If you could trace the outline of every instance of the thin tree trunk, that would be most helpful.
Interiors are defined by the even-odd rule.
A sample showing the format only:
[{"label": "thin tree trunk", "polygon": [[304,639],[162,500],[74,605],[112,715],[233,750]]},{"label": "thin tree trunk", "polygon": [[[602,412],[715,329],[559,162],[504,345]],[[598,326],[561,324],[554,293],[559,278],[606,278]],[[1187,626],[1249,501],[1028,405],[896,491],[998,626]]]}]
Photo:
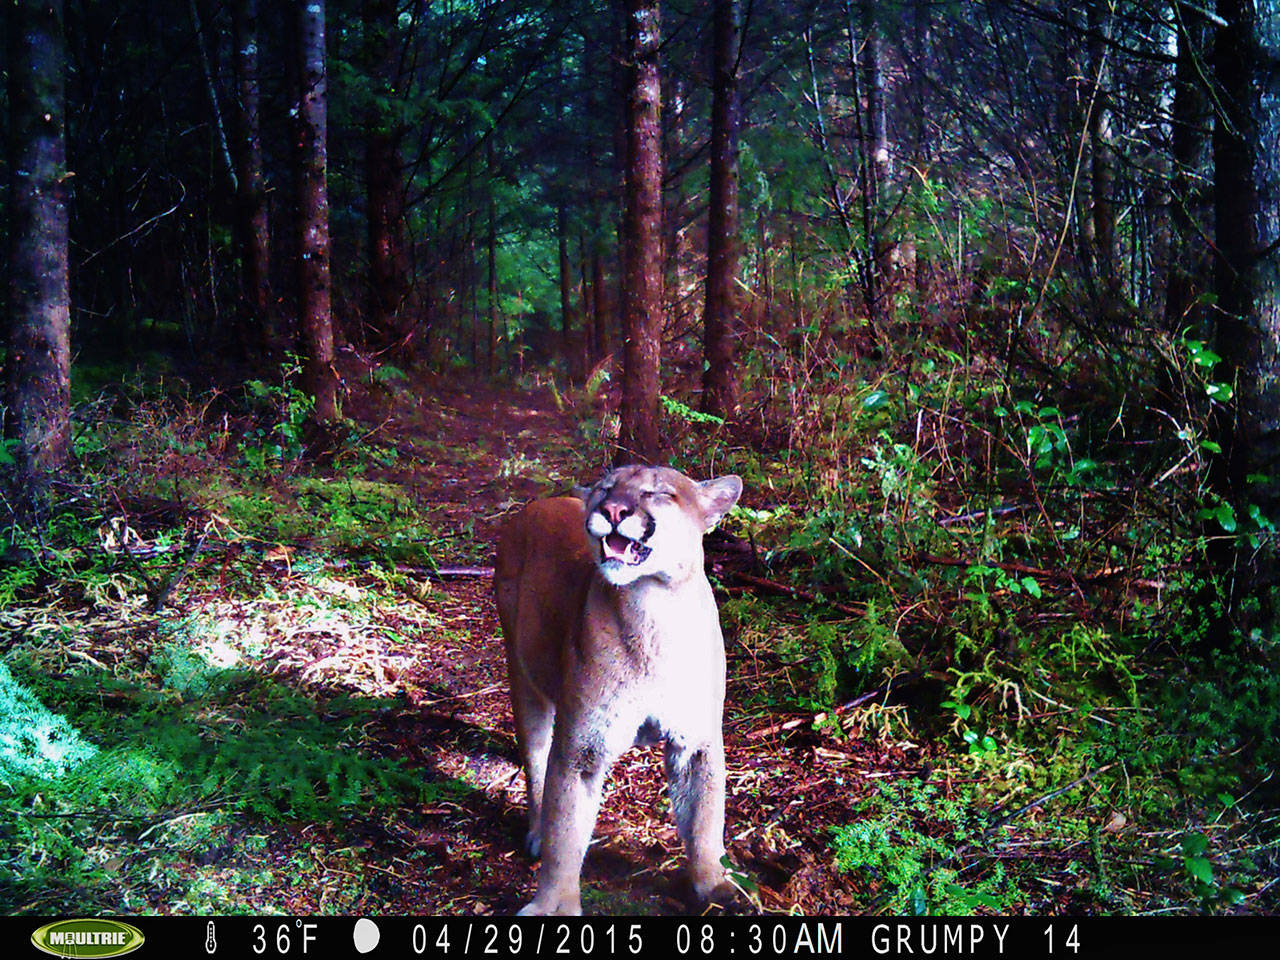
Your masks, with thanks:
[{"label": "thin tree trunk", "polygon": [[233,63],[237,90],[235,157],[237,172],[236,222],[242,269],[243,294],[239,319],[240,333],[239,340],[247,355],[268,349],[275,336],[270,287],[270,233],[260,123],[260,104],[257,0],[238,0],[232,6],[232,25],[235,50]]},{"label": "thin tree trunk", "polygon": [[5,398],[7,412],[5,435],[16,442],[17,473],[29,494],[37,492],[66,459],[69,451],[69,227],[66,186],[64,5],[60,0],[21,0],[11,6],[8,23],[9,179],[9,280]]},{"label": "thin tree trunk", "polygon": [[660,454],[658,401],[660,387],[659,370],[662,329],[662,173],[659,58],[660,32],[657,0],[624,0],[626,17],[627,109],[627,152],[625,202],[623,313],[624,346],[620,431],[615,462],[656,461]]},{"label": "thin tree trunk", "polygon": [[568,242],[568,220],[566,206],[562,202],[557,206],[556,227],[557,232],[559,288],[561,312],[561,349],[564,360],[566,375],[571,382],[579,380],[581,375],[575,344],[574,323],[572,298],[573,272],[570,261]]},{"label": "thin tree trunk", "polygon": [[323,0],[306,0],[299,8],[298,50],[300,71],[300,92],[298,108],[299,218],[299,320],[307,385],[316,402],[315,419],[324,424],[337,419],[337,382],[331,302],[329,211],[327,188],[327,86],[325,48],[325,17]]},{"label": "thin tree trunk", "polygon": [[400,132],[371,119],[371,127],[366,140],[366,191],[368,210],[367,234],[370,260],[367,311],[371,342],[382,348],[391,348],[398,356],[407,353],[412,332],[412,322],[405,309],[410,289],[406,248],[399,144]]},{"label": "thin tree trunk", "polygon": [[890,175],[890,153],[888,137],[885,76],[882,63],[881,44],[875,13],[876,5],[870,0],[862,0],[862,24],[865,53],[863,60],[867,118],[866,127],[869,143],[869,194],[873,203],[878,203],[883,189]]},{"label": "thin tree trunk", "polygon": [[591,255],[591,266],[592,286],[594,290],[593,307],[593,321],[595,328],[595,340],[598,359],[609,355],[613,346],[610,335],[610,326],[608,322],[610,299],[610,288],[606,285],[603,254],[598,247],[593,247]]},{"label": "thin tree trunk", "polygon": [[[880,241],[879,208],[881,191],[889,176],[889,155],[885,101],[885,82],[881,62],[879,33],[875,15],[875,5],[869,0],[860,0],[863,41],[860,62],[856,51],[851,51],[851,71],[856,79],[861,73],[862,87],[866,100],[865,117],[859,120],[859,143],[862,184],[863,253],[861,259],[863,293],[869,323],[872,331],[878,334],[882,329],[882,318],[886,311],[882,290],[885,265],[881,262],[885,252]],[[854,42],[853,25],[850,21],[850,45]]]},{"label": "thin tree trunk", "polygon": [[474,156],[467,161],[466,194],[467,201],[466,232],[466,262],[465,269],[470,308],[470,360],[473,371],[479,370],[480,356],[479,277],[479,266],[477,258],[476,227],[478,216],[478,208],[475,196],[475,181]]},{"label": "thin tree trunk", "polygon": [[1091,207],[1092,233],[1095,246],[1095,262],[1100,286],[1108,304],[1113,303],[1119,294],[1114,193],[1115,160],[1108,87],[1110,82],[1105,44],[1111,26],[1105,0],[1093,0],[1089,6],[1089,58],[1091,77],[1087,125],[1090,151]]},{"label": "thin tree trunk", "polygon": [[364,60],[374,91],[366,116],[365,161],[369,266],[367,321],[371,342],[402,357],[408,352],[413,328],[406,306],[410,291],[409,270],[404,224],[404,199],[401,152],[405,127],[385,103],[396,94],[395,65],[398,51],[397,34],[397,3],[393,0],[372,0],[362,7],[364,35]]},{"label": "thin tree trunk", "polygon": [[238,187],[238,172],[233,159],[219,98],[210,62],[203,24],[196,0],[189,0],[189,9],[196,32],[196,44],[206,87],[206,93],[209,99],[214,131],[217,136],[219,151],[234,192]]},{"label": "thin tree trunk", "polygon": [[1205,59],[1206,20],[1200,11],[1175,0],[1170,5],[1176,32],[1177,49],[1171,124],[1171,158],[1173,166],[1170,188],[1169,228],[1169,270],[1166,285],[1165,326],[1170,332],[1180,330],[1197,319],[1190,314],[1196,296],[1206,288],[1208,268],[1201,252],[1203,246],[1195,227],[1195,213],[1200,210],[1202,197],[1197,174],[1203,167],[1205,150],[1206,103],[1202,85],[1207,66]]},{"label": "thin tree trunk", "polygon": [[586,235],[580,231],[578,235],[578,256],[577,271],[580,288],[580,310],[583,345],[581,354],[583,359],[583,371],[584,375],[597,360],[599,353],[594,322],[596,310],[595,303],[595,292],[590,271],[590,260]]},{"label": "thin tree trunk", "polygon": [[496,264],[497,231],[496,224],[496,203],[494,193],[494,162],[493,137],[486,142],[486,160],[488,187],[487,215],[488,319],[487,368],[488,376],[493,377],[496,371],[497,322],[499,309]]},{"label": "thin tree trunk", "polygon": [[736,286],[739,263],[738,155],[738,111],[737,74],[741,37],[741,10],[738,0],[715,0],[713,15],[712,111],[707,258],[704,316],[704,363],[702,410],[716,416],[729,417],[738,411],[738,386],[734,367],[737,306]]},{"label": "thin tree trunk", "polygon": [[[823,103],[817,71],[812,26],[808,26],[803,32],[811,103],[814,111],[814,131],[825,174],[829,202],[835,211],[842,230],[844,245],[843,255],[847,269],[843,285],[842,307],[851,315],[856,288],[855,279],[863,285],[864,301],[870,303],[865,286],[865,257],[859,258],[852,211],[847,193],[836,170],[827,129]],[[860,84],[851,9],[846,1],[845,13],[847,18],[852,98],[856,105],[860,98]],[[860,110],[854,109],[856,139],[860,153],[866,148],[862,134],[863,120]],[[797,291],[795,315],[799,324],[800,299]],[[861,158],[860,167],[865,173],[866,167],[865,158]],[[864,194],[864,220],[866,206]]]}]

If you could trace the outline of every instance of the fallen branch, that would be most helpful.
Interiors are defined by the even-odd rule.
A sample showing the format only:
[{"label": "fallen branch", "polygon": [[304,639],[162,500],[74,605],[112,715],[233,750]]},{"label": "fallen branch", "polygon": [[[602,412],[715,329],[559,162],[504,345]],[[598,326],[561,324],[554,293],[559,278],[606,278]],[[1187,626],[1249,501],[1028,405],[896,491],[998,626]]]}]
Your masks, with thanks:
[{"label": "fallen branch", "polygon": [[865,612],[865,605],[857,607],[827,599],[813,592],[765,578],[745,573],[736,573],[732,575],[735,580],[758,589],[828,606],[853,616],[862,616]]},{"label": "fallen branch", "polygon": [[833,716],[838,716],[874,700],[887,697],[894,687],[911,680],[916,679],[921,675],[915,672],[898,675],[881,687],[861,695],[836,707],[830,712],[820,712],[809,717],[796,718],[746,733],[747,739],[757,739],[793,729],[807,723],[818,724]]},{"label": "fallen branch", "polygon": [[166,601],[172,592],[185,577],[191,568],[196,558],[203,548],[209,531],[209,525],[204,528],[182,566],[167,577],[156,589],[152,603],[152,614],[159,614]]},{"label": "fallen branch", "polygon": [[1117,765],[1118,761],[1101,766],[1091,771],[1062,787],[1056,789],[1034,799],[989,825],[982,833],[984,839],[1000,828],[1030,811],[1072,790]]},{"label": "fallen branch", "polygon": [[395,563],[387,565],[371,560],[350,561],[342,558],[324,561],[327,569],[345,569],[352,566],[367,568],[373,566],[389,567],[392,572],[435,580],[477,578],[491,578],[495,572],[493,566],[430,566]]},{"label": "fallen branch", "polygon": [[1090,582],[1118,575],[1126,568],[1106,566],[1092,573],[1086,574],[1076,574],[1067,570],[1051,570],[1018,563],[989,560],[983,560],[919,553],[906,556],[906,562],[967,567],[974,566],[984,566],[1009,572],[1032,576],[1038,579],[1061,579]]}]

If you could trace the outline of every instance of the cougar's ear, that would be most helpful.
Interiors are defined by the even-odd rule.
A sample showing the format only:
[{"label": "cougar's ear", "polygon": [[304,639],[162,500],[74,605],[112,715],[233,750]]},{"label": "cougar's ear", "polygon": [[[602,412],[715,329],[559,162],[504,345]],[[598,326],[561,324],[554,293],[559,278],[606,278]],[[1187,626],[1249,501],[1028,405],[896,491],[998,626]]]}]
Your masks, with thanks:
[{"label": "cougar's ear", "polygon": [[742,481],[737,475],[728,475],[712,480],[704,481],[699,484],[699,498],[704,520],[704,532],[710,532],[729,510],[735,505],[742,491]]}]

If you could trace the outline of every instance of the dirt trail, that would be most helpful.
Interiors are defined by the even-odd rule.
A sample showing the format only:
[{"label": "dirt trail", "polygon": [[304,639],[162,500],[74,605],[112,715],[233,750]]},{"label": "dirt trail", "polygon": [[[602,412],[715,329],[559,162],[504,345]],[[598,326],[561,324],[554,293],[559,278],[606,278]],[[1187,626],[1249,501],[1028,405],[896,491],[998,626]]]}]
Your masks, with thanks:
[{"label": "dirt trail", "polygon": [[[386,679],[385,690],[403,697],[403,707],[385,714],[374,737],[431,779],[457,778],[475,789],[459,800],[431,803],[382,823],[366,823],[361,837],[332,836],[324,842],[364,848],[360,859],[385,912],[508,914],[531,896],[536,867],[518,852],[524,817],[523,776],[517,769],[499,634],[488,579],[466,578],[433,583],[410,601],[397,630],[412,637],[409,650],[369,651],[368,664]],[[811,732],[803,723],[786,732],[771,730],[778,718],[768,712],[744,713],[742,706],[770,666],[731,637],[727,718],[729,856],[758,885],[761,908],[819,913],[849,913],[857,907],[853,884],[831,868],[827,829],[857,819],[854,808],[871,783],[863,774],[884,766],[919,767],[910,745],[842,743]],[[503,514],[522,501],[591,477],[573,477],[577,443],[573,418],[558,409],[550,392],[502,393],[482,386],[423,382],[387,395],[354,398],[347,413],[393,439],[402,456],[382,477],[404,485],[429,508],[451,546],[439,562],[489,563],[493,530]],[[608,779],[602,811],[584,871],[584,909],[595,914],[669,914],[685,912],[681,848],[667,812],[659,748],[628,751]]]}]

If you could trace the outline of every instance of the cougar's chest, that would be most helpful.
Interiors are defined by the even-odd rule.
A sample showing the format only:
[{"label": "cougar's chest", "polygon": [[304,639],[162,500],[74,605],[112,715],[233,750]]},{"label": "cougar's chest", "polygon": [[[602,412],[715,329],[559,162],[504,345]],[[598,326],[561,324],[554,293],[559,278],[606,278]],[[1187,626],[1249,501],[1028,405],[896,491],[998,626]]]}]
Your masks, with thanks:
[{"label": "cougar's chest", "polygon": [[611,659],[618,672],[616,679],[625,687],[631,714],[638,719],[634,742],[642,744],[699,733],[710,724],[718,724],[723,701],[724,679],[724,653],[717,613],[709,583],[690,583],[675,591],[665,587],[631,592],[617,608],[615,643]]}]

